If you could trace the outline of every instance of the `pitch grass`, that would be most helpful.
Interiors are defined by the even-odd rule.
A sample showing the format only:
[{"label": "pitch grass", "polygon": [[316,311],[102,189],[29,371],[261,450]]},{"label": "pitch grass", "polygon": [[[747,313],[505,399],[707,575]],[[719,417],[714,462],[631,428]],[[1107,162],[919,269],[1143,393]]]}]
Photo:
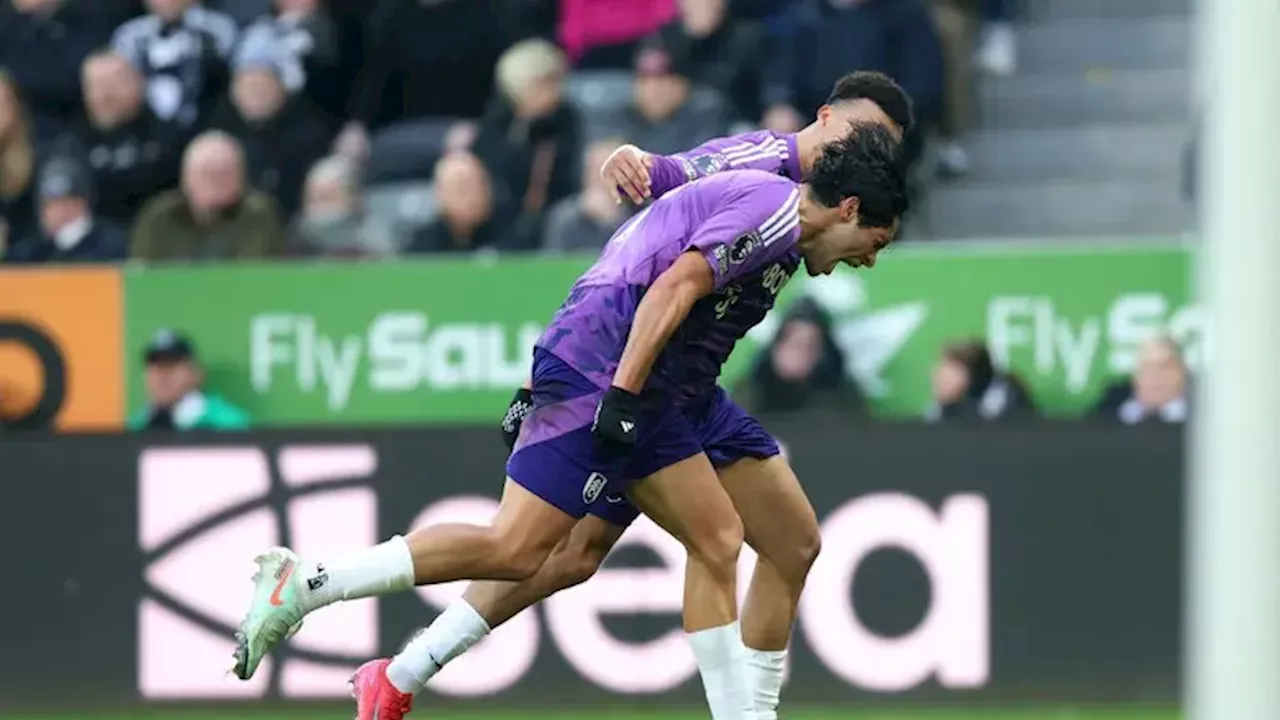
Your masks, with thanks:
[{"label": "pitch grass", "polygon": [[[879,710],[853,708],[837,710],[795,710],[782,713],[784,720],[1180,720],[1181,713],[1170,709],[1084,709],[1070,708]],[[1,716],[6,720],[352,720],[352,710],[283,710],[266,712],[259,710],[229,708],[202,710],[151,708],[132,712],[121,711],[99,714]],[[434,712],[428,707],[421,707],[410,718],[425,720],[707,720],[707,713],[654,711],[633,712],[622,709],[610,709],[602,712],[576,711],[505,712],[501,713],[456,711]]]}]

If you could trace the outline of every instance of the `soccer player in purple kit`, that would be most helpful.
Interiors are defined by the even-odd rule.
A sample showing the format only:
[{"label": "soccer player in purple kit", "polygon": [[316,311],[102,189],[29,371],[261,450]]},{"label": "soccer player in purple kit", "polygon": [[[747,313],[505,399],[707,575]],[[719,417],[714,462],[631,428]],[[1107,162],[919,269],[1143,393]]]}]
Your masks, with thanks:
[{"label": "soccer player in purple kit", "polygon": [[[305,614],[334,602],[407,590],[413,586],[463,579],[520,580],[533,576],[584,515],[624,494],[688,550],[684,619],[715,720],[746,720],[755,716],[745,650],[737,623],[736,560],[744,536],[741,522],[715,471],[687,409],[703,404],[709,413],[723,399],[714,382],[734,343],[765,316],[780,289],[803,259],[809,274],[829,273],[839,262],[868,266],[890,239],[906,201],[894,136],[880,125],[864,125],[824,150],[805,185],[759,171],[725,173],[706,178],[660,200],[620,229],[596,263],[577,283],[537,346],[532,385],[534,406],[510,458],[501,506],[490,527],[452,524],[421,528],[370,549],[326,562],[304,561],[281,547],[261,555],[253,603],[237,637],[236,674],[248,679],[266,654],[299,627]],[[398,720],[410,709],[413,697],[389,677],[385,660],[366,664],[353,679],[359,717]]]},{"label": "soccer player in purple kit", "polygon": [[[769,433],[717,388],[712,397],[695,398],[687,409],[707,453],[745,526],[747,541],[759,554],[742,615],[742,632],[753,677],[757,720],[776,720],[788,644],[800,594],[820,543],[817,517],[797,479]],[[855,72],[839,80],[814,123],[793,136],[760,131],[710,141],[692,150],[672,156],[649,155],[637,148],[623,147],[600,170],[617,185],[619,202],[625,196],[638,203],[649,197],[657,198],[690,181],[724,170],[754,168],[800,181],[829,143],[847,136],[851,122],[881,124],[897,139],[913,125],[909,98],[890,78],[878,72]],[[623,497],[611,496],[606,504],[596,503],[533,577],[519,582],[477,581],[395,657],[386,672],[403,692],[418,692],[441,668],[522,610],[560,590],[579,584],[592,576],[638,513]],[[523,417],[532,406],[532,393],[526,388],[517,393],[502,425],[509,446],[514,444]]]}]

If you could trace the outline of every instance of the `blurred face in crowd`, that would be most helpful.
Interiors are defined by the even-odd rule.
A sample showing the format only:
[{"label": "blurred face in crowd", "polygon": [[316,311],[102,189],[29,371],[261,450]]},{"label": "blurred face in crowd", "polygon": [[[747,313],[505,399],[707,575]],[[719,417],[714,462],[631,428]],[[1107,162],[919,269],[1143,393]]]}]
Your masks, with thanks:
[{"label": "blurred face in crowd", "polygon": [[556,72],[541,77],[531,81],[527,87],[523,89],[516,102],[516,112],[519,117],[526,119],[537,119],[549,116],[560,106],[563,96],[563,79],[560,73]]},{"label": "blurred face in crowd", "polygon": [[149,402],[153,407],[170,408],[189,393],[199,388],[202,381],[202,374],[197,362],[189,359],[156,359],[147,364],[145,372],[145,383]]},{"label": "blurred face in crowd", "polygon": [[970,380],[969,371],[963,362],[949,353],[944,353],[934,367],[931,380],[934,400],[941,404],[945,405],[957,402],[963,399],[968,391]]},{"label": "blurred face in crowd", "polygon": [[198,218],[219,212],[232,206],[239,201],[244,191],[244,163],[240,149],[231,139],[220,136],[204,136],[195,140],[188,148],[184,159],[182,173],[182,188],[192,211]]},{"label": "blurred face in crowd", "polygon": [[1133,379],[1133,390],[1135,398],[1145,407],[1158,407],[1182,397],[1185,391],[1186,381],[1186,370],[1177,348],[1171,340],[1164,338],[1153,338],[1144,342],[1139,351],[1138,366]]},{"label": "blurred face in crowd", "polygon": [[679,6],[684,27],[687,33],[694,37],[707,37],[713,34],[721,25],[724,20],[726,12],[726,0],[680,0]]},{"label": "blurred face in crowd", "polygon": [[690,80],[673,73],[642,73],[635,78],[634,95],[636,108],[643,117],[652,122],[662,121],[672,116],[685,102],[690,92]]},{"label": "blurred face in crowd", "polygon": [[276,0],[276,7],[280,14],[303,15],[308,15],[317,11],[319,0]]},{"label": "blurred face in crowd", "polygon": [[332,174],[315,174],[308,178],[304,191],[303,215],[307,221],[323,223],[342,219],[347,217],[358,210],[356,199],[350,191],[347,185],[339,176]]},{"label": "blurred face in crowd", "polygon": [[276,116],[284,106],[286,98],[285,88],[275,73],[267,69],[247,69],[236,72],[232,86],[232,99],[238,111],[248,121],[263,121]]},{"label": "blurred face in crowd", "polygon": [[57,8],[62,2],[62,0],[13,0],[13,5],[20,13],[27,14],[33,14],[41,12],[48,12]]},{"label": "blurred face in crowd", "polygon": [[147,9],[152,13],[166,20],[174,21],[180,18],[192,4],[194,0],[146,0]]},{"label": "blurred face in crowd", "polygon": [[484,224],[490,217],[492,210],[492,197],[488,174],[476,156],[463,152],[448,154],[437,163],[435,175],[435,185],[441,216],[452,226],[466,230],[473,230]]},{"label": "blurred face in crowd", "polygon": [[821,358],[823,350],[823,340],[822,329],[818,324],[808,320],[791,320],[786,323],[780,331],[771,353],[771,360],[777,377],[788,382],[798,383],[807,381]]},{"label": "blurred face in crowd", "polygon": [[847,135],[850,123],[869,122],[879,124],[889,129],[900,142],[903,137],[903,128],[892,121],[876,103],[867,99],[855,99],[857,100],[840,101],[830,105],[824,105],[818,110],[817,123],[821,129],[821,136],[823,144]]},{"label": "blurred face in crowd", "polygon": [[82,79],[85,104],[91,123],[99,129],[112,129],[136,117],[142,108],[143,84],[141,76],[124,57],[113,54],[93,56],[83,66]]},{"label": "blurred face in crowd", "polygon": [[40,205],[40,221],[42,229],[47,236],[52,237],[71,224],[89,216],[89,205],[84,198],[69,197],[43,200]]}]

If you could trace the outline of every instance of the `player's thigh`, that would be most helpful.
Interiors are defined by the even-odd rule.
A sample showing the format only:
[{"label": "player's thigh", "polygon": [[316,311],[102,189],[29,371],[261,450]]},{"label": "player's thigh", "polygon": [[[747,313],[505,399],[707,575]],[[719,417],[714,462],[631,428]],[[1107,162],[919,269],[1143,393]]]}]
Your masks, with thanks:
[{"label": "player's thigh", "polygon": [[805,573],[819,552],[821,541],[820,529],[815,510],[789,463],[780,454],[764,459],[745,457],[719,469],[720,478],[743,524],[746,542],[761,556],[781,569]]},{"label": "player's thigh", "polygon": [[500,505],[493,524],[501,546],[506,551],[525,559],[536,566],[559,544],[569,536],[579,519],[509,477],[505,483]]},{"label": "player's thigh", "polygon": [[743,536],[742,525],[725,490],[709,460],[703,452],[658,470],[632,486],[628,494],[636,506],[662,528],[682,542],[691,553],[711,562],[734,562],[740,549]]}]

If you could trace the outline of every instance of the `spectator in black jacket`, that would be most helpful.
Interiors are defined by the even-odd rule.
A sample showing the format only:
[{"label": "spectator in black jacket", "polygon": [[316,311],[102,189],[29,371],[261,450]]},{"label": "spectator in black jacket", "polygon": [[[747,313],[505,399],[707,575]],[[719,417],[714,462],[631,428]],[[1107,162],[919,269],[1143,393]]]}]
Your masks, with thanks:
[{"label": "spectator in black jacket", "polygon": [[728,100],[737,119],[754,123],[761,117],[763,110],[761,100],[763,61],[768,58],[769,39],[761,26],[755,23],[735,19],[729,14],[728,0],[680,0],[680,18],[659,30],[657,44],[668,49],[674,54],[688,56],[694,81],[716,90]]},{"label": "spectator in black jacket", "polygon": [[407,250],[411,253],[448,253],[469,252],[485,249],[500,249],[508,239],[511,213],[500,188],[495,186],[479,159],[467,152],[456,152],[447,155],[438,162],[434,177],[439,216],[416,233]]},{"label": "spectator in black jacket", "polygon": [[7,67],[22,91],[37,142],[42,145],[53,139],[73,122],[78,113],[81,95],[79,87],[80,65],[86,56],[109,39],[117,17],[112,13],[110,4],[105,8],[93,0],[0,0],[0,66]]},{"label": "spectator in black jacket", "polygon": [[306,96],[300,94],[290,97],[286,90],[281,69],[274,64],[272,56],[255,56],[242,53],[238,56],[230,97],[215,116],[213,125],[240,140],[245,152],[250,184],[257,189],[275,196],[286,219],[292,217],[300,207],[302,190],[307,173],[312,165],[326,154],[330,140],[328,126]]},{"label": "spectator in black jacket", "polygon": [[58,157],[47,162],[40,172],[38,187],[40,230],[38,234],[21,240],[10,248],[6,261],[20,263],[105,262],[125,259],[127,251],[127,236],[124,230],[110,222],[96,219],[92,211],[93,188],[88,170],[74,158]]},{"label": "spectator in black jacket", "polygon": [[995,368],[985,342],[975,339],[948,343],[943,348],[932,376],[934,404],[926,411],[926,420],[932,422],[956,420],[973,420],[990,421],[1028,416],[1035,410],[1029,394],[1017,376],[1000,372]]},{"label": "spectator in black jacket", "polygon": [[119,27],[113,38],[114,49],[130,61],[146,78],[148,99],[152,110],[161,120],[185,129],[195,128],[205,120],[227,88],[229,60],[238,40],[239,30],[234,20],[225,14],[205,8],[195,0],[147,0],[148,14],[130,21]]},{"label": "spectator in black jacket", "polygon": [[1168,336],[1158,336],[1145,341],[1139,350],[1138,365],[1133,376],[1116,382],[1107,387],[1092,413],[1094,417],[1130,425],[1146,422],[1182,423],[1188,420],[1190,412],[1190,385],[1189,374],[1177,342]]},{"label": "spectator in black jacket", "polygon": [[352,94],[350,109],[352,118],[339,137],[336,149],[345,156],[362,157],[368,153],[370,133],[398,120],[432,118],[473,119],[481,116],[494,88],[494,65],[509,41],[508,19],[498,12],[499,0],[379,0],[370,16],[364,45],[366,55]]},{"label": "spectator in black jacket", "polygon": [[540,238],[544,212],[553,204],[573,194],[580,185],[582,142],[581,120],[576,109],[565,98],[563,83],[567,67],[563,53],[548,40],[534,39],[517,43],[501,56],[497,69],[498,93],[481,122],[472,150],[484,163],[492,177],[518,206],[521,226],[513,236],[510,247],[517,250],[517,237],[525,241],[524,249],[535,249]]},{"label": "spectator in black jacket", "polygon": [[97,216],[129,227],[143,204],[152,196],[177,186],[181,153],[185,134],[160,121],[145,103],[142,76],[124,57],[108,51],[90,56],[83,67],[83,80],[85,115],[80,127],[65,139],[63,150],[70,150],[70,144],[91,168],[97,192],[95,210]]}]

